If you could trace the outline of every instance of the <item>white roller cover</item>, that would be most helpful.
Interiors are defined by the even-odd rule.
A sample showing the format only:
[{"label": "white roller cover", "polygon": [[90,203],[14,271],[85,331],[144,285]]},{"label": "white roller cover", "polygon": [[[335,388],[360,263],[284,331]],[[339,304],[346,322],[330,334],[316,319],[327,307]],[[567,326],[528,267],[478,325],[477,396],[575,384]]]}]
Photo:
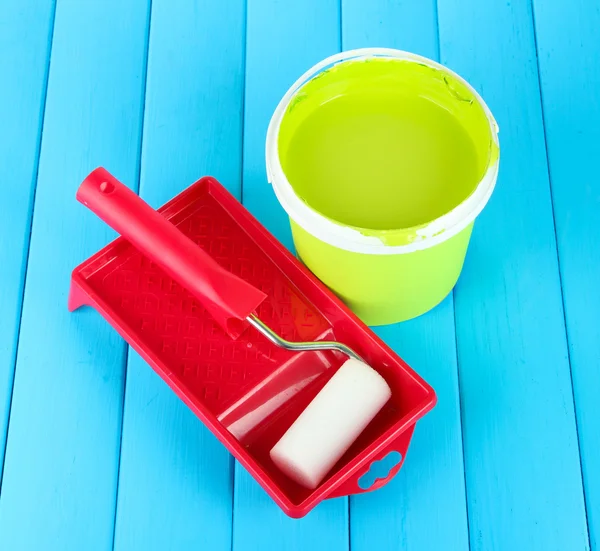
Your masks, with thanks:
[{"label": "white roller cover", "polygon": [[270,452],[271,458],[277,467],[289,477],[303,486],[312,489],[316,488],[326,475],[390,398],[391,390],[383,378],[373,369],[364,363],[354,359],[348,359],[338,370],[302,413]]}]

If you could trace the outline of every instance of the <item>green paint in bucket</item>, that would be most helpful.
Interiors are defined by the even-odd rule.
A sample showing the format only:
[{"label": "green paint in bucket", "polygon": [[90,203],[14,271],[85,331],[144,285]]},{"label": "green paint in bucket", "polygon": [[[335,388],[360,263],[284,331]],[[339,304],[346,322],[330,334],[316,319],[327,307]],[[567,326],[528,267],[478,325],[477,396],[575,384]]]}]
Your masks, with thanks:
[{"label": "green paint in bucket", "polygon": [[474,220],[490,198],[496,180],[499,156],[496,124],[486,104],[462,78],[433,61],[397,50],[367,49],[342,53],[321,62],[300,78],[282,99],[271,121],[267,137],[267,171],[279,200],[290,217],[295,246],[303,262],[368,324],[377,325],[405,320],[422,314],[440,302],[454,286],[462,268]]}]

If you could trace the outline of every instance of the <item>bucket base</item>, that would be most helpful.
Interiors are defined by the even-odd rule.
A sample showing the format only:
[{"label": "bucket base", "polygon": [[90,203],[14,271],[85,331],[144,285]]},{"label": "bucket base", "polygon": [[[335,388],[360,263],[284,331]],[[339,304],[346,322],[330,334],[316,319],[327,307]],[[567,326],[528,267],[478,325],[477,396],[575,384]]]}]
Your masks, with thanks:
[{"label": "bucket base", "polygon": [[368,307],[364,309],[359,306],[353,307],[349,301],[344,301],[364,323],[372,327],[390,325],[415,319],[431,311],[444,301],[447,296],[451,293],[456,283],[456,281],[447,293],[433,303],[411,314],[404,313],[403,315],[388,311],[388,309],[379,312],[373,307]]},{"label": "bucket base", "polygon": [[473,223],[451,238],[431,248],[406,254],[372,255],[352,252],[334,247],[318,239],[292,221],[291,226],[295,246],[299,257],[306,266],[334,292],[368,325],[375,326],[392,324],[413,319],[429,311],[443,301],[455,285],[461,272],[472,231]]}]

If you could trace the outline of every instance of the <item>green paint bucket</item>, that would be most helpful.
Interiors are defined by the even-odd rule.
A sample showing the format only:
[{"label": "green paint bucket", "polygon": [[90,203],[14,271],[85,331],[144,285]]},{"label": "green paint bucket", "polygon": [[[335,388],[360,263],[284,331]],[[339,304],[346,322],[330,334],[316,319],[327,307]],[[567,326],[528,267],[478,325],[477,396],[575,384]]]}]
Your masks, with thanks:
[{"label": "green paint bucket", "polygon": [[278,199],[289,216],[295,247],[301,260],[369,325],[382,325],[414,318],[436,306],[452,289],[460,275],[475,219],[491,196],[497,177],[499,158],[498,127],[486,104],[470,85],[459,76],[434,61],[405,52],[388,49],[359,49],[335,55],[310,68],[286,93],[272,117],[267,134],[266,151],[267,173]]}]

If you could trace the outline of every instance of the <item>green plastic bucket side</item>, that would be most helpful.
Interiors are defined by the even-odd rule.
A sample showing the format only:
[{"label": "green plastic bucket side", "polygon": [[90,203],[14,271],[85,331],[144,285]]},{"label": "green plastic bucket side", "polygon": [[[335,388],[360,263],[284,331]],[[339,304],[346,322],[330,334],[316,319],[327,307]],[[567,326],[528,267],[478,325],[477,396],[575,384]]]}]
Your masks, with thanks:
[{"label": "green plastic bucket side", "polygon": [[333,291],[368,325],[383,325],[407,320],[419,316],[439,304],[450,292],[456,283],[461,272],[473,227],[473,223],[451,238],[433,247],[407,254],[387,255],[375,255],[356,253],[334,247],[318,239],[290,219],[294,243],[299,257],[313,273]]}]

